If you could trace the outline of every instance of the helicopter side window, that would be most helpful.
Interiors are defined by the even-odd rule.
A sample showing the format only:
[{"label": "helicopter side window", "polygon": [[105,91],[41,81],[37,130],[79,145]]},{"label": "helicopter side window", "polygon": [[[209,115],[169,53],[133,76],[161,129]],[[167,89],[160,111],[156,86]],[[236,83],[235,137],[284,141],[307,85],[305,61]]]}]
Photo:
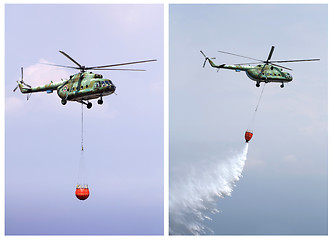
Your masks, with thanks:
[{"label": "helicopter side window", "polygon": [[95,86],[96,88],[100,87],[100,82],[98,81],[95,82]]}]

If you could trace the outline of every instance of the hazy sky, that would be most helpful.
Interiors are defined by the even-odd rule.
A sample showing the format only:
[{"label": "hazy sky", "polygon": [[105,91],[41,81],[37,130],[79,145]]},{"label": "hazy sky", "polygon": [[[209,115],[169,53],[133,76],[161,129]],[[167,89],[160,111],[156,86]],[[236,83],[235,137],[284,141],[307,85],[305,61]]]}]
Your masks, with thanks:
[{"label": "hazy sky", "polygon": [[[5,234],[163,234],[164,220],[163,131],[163,44],[164,40],[163,21],[163,5],[5,5],[5,65],[6,69],[5,80],[5,151]],[[87,163],[90,197],[84,202],[79,201],[74,194],[77,180],[81,138],[81,105],[75,102],[68,102],[66,106],[62,105],[55,91],[53,94],[39,93],[33,94],[27,103],[25,95],[12,91],[20,77],[20,67],[24,66],[24,81],[33,86],[67,78],[76,71],[38,64],[42,62],[64,65],[74,64],[57,51],[63,50],[81,64],[87,66],[103,65],[156,58],[157,62],[136,65],[134,67],[148,70],[144,72],[127,72],[107,71],[99,72],[116,84],[116,95],[105,97],[103,105],[99,105],[93,100],[93,107],[89,111],[84,106],[84,124],[85,159]]]},{"label": "hazy sky", "polygon": [[185,174],[197,159],[205,157],[213,157],[225,151],[230,151],[244,142],[244,135],[257,103],[261,88],[256,88],[255,82],[249,79],[245,73],[221,69],[219,73],[208,65],[202,69],[204,58],[199,51],[203,50],[208,57],[216,57],[215,64],[235,64],[249,61],[237,57],[220,54],[218,50],[231,52],[263,60],[267,58],[272,45],[276,47],[271,59],[278,60],[309,58],[320,58],[320,62],[288,63],[294,80],[281,89],[279,84],[267,84],[256,118],[253,138],[249,145],[249,151],[241,178],[230,197],[218,200],[217,206],[222,213],[211,215],[212,220],[204,223],[217,234],[234,234],[238,235],[263,234],[327,234],[328,199],[327,188],[327,166],[328,161],[327,142],[328,115],[327,108],[328,93],[327,86],[327,5],[231,5],[170,5],[170,67],[170,183],[176,185],[175,178]]}]

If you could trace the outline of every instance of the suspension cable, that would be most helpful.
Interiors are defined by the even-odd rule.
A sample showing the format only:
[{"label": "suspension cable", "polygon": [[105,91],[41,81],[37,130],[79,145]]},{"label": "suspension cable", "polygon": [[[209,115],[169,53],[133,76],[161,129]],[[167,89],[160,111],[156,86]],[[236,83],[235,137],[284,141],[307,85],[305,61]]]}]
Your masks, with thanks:
[{"label": "suspension cable", "polygon": [[258,102],[256,107],[255,112],[257,112],[258,107],[260,103],[261,99],[262,96],[265,88],[266,83],[265,83],[262,89]]},{"label": "suspension cable", "polygon": [[83,144],[83,102],[81,105],[81,151],[83,152],[84,151]]},{"label": "suspension cable", "polygon": [[249,129],[253,130],[255,121],[256,114],[261,100],[265,87],[266,83],[264,83],[263,87],[260,94],[256,107],[251,120],[249,125],[248,128]]}]

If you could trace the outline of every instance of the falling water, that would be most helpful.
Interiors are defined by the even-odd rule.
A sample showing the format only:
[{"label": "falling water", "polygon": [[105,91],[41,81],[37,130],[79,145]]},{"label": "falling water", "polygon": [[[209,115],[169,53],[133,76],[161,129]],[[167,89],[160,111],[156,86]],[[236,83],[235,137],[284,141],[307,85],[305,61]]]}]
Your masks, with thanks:
[{"label": "falling water", "polygon": [[204,220],[212,220],[211,215],[220,212],[216,207],[216,203],[219,198],[223,198],[227,196],[231,196],[235,183],[239,180],[246,161],[248,150],[248,143],[243,148],[233,153],[229,156],[220,158],[216,157],[203,161],[194,162],[188,166],[175,169],[171,167],[170,184],[170,190],[169,211],[170,225],[169,230],[171,235],[208,234],[213,234],[212,230],[205,226]]}]

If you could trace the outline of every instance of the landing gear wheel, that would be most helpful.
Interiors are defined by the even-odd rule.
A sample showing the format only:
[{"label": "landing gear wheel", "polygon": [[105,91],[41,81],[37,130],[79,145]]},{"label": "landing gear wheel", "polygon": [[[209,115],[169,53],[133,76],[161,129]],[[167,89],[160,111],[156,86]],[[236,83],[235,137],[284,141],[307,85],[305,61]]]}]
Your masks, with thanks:
[{"label": "landing gear wheel", "polygon": [[283,84],[279,87],[284,88],[284,83],[281,83]]},{"label": "landing gear wheel", "polygon": [[87,107],[89,110],[92,106],[92,103],[90,101],[87,105]]},{"label": "landing gear wheel", "polygon": [[97,104],[101,104],[99,105],[103,104],[103,100],[101,99],[100,98],[97,102],[99,103]]},{"label": "landing gear wheel", "polygon": [[260,83],[258,81],[256,84],[256,87],[260,87]]},{"label": "landing gear wheel", "polygon": [[61,101],[62,105],[66,105],[67,101],[66,99],[62,99]]}]

